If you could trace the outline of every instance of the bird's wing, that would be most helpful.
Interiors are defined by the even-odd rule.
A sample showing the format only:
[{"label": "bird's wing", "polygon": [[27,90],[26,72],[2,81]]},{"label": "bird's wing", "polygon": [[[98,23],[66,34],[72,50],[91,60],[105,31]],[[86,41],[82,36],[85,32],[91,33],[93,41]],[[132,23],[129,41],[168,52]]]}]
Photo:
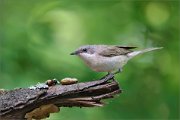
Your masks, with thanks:
[{"label": "bird's wing", "polygon": [[107,46],[107,47],[103,49],[103,50],[98,53],[100,55],[106,57],[110,57],[122,55],[126,55],[128,53],[132,52],[131,48],[132,49],[137,47],[120,46]]},{"label": "bird's wing", "polygon": [[115,46],[115,47],[127,49],[133,49],[138,47],[132,46]]}]

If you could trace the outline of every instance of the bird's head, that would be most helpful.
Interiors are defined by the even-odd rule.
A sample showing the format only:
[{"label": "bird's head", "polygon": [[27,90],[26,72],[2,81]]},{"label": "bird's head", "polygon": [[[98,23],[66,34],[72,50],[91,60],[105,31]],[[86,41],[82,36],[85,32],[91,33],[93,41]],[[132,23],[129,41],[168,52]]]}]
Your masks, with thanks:
[{"label": "bird's head", "polygon": [[82,46],[70,54],[71,55],[76,55],[80,56],[85,55],[91,55],[95,53],[96,47],[93,45],[85,45],[87,46]]}]

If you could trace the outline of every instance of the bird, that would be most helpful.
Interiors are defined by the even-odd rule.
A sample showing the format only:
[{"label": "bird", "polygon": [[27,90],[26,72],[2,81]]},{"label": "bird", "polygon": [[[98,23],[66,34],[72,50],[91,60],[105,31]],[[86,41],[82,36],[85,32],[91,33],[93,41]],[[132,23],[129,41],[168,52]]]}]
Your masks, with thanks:
[{"label": "bird", "polygon": [[138,48],[133,46],[128,46],[110,45],[85,45],[80,47],[70,54],[71,55],[76,55],[82,59],[88,67],[90,67],[93,71],[100,72],[108,72],[108,74],[112,73],[116,74],[122,72],[122,70],[124,66],[129,60],[138,55],[144,53],[156,50],[161,49],[164,47],[159,47],[145,48],[147,49],[133,51],[133,49]]}]

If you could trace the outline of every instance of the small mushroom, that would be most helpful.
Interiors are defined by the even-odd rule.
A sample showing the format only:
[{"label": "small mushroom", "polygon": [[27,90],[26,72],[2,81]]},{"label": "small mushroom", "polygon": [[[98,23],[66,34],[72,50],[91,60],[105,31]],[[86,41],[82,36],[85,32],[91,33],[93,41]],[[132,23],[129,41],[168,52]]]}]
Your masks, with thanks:
[{"label": "small mushroom", "polygon": [[63,85],[69,85],[74,84],[78,82],[78,79],[74,78],[65,78],[63,79],[59,82]]}]

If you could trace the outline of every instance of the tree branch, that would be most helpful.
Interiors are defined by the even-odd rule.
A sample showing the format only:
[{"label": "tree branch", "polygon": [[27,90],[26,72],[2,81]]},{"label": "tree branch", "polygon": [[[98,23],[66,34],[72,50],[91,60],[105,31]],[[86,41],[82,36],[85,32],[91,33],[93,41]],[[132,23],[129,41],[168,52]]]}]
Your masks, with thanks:
[{"label": "tree branch", "polygon": [[74,107],[72,106],[81,107],[87,107],[102,106],[105,104],[100,100],[110,98],[119,93],[121,93],[121,89],[119,87],[118,83],[114,80],[114,76],[110,74],[99,80],[88,82],[72,84],[73,85],[60,85],[50,86],[49,88],[39,89],[41,88],[35,89],[25,88],[17,89],[5,92],[1,94],[0,95],[0,119],[25,119],[25,115],[30,112],[44,105],[52,104],[58,107]]}]

